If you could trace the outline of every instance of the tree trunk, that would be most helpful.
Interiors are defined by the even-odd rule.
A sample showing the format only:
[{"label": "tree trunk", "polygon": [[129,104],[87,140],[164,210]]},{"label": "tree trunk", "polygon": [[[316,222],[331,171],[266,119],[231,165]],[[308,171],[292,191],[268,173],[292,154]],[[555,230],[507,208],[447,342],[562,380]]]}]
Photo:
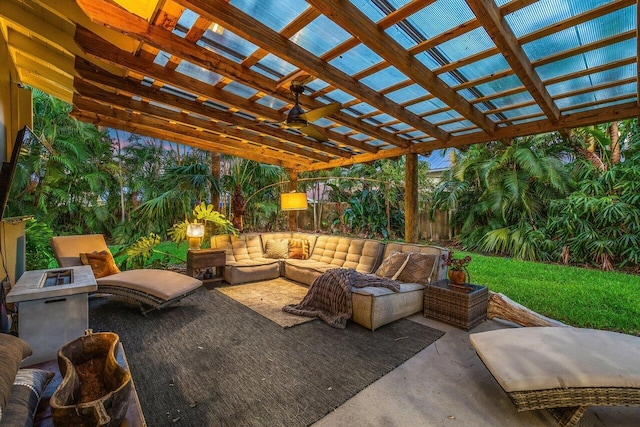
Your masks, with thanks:
[{"label": "tree trunk", "polygon": [[619,134],[618,123],[614,121],[611,124],[608,129],[610,137],[611,142],[610,146],[611,152],[611,165],[619,164],[621,159],[621,150],[619,140]]},{"label": "tree trunk", "polygon": [[498,318],[518,324],[522,326],[569,326],[553,319],[548,318],[525,307],[512,300],[500,293],[490,292],[487,314],[488,319]]}]

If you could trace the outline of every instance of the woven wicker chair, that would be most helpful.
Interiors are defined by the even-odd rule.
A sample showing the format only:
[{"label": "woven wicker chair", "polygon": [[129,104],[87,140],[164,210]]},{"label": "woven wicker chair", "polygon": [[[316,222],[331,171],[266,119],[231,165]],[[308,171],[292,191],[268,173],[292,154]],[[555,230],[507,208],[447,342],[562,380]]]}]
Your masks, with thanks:
[{"label": "woven wicker chair", "polygon": [[588,406],[640,406],[640,337],[599,330],[562,327],[532,327],[528,328],[505,329],[472,334],[468,337],[480,358],[519,411],[539,409],[548,409],[561,426],[576,426]]},{"label": "woven wicker chair", "polygon": [[[137,269],[125,271],[96,279],[98,287],[97,293],[112,294],[136,302],[139,306],[143,314],[172,305],[187,296],[193,293],[202,285],[202,281],[179,273],[156,269]],[[68,267],[82,265],[80,253],[109,250],[102,234],[95,234],[91,235],[63,236],[52,237],[50,244],[60,267]]]}]

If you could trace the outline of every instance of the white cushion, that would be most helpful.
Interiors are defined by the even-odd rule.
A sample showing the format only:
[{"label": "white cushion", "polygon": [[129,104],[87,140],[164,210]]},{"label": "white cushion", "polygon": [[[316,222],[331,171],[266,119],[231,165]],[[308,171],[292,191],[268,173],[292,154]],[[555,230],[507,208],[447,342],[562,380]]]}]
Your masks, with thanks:
[{"label": "white cushion", "polygon": [[150,294],[164,300],[170,300],[193,290],[202,285],[200,280],[176,272],[154,269],[134,269],[103,277],[95,281],[100,285],[113,285],[133,289]]},{"label": "white cushion", "polygon": [[506,392],[543,390],[559,388],[598,387],[640,387],[640,337],[600,330],[563,327],[529,327],[525,328],[506,329],[471,334],[469,338],[478,355],[498,382]]}]

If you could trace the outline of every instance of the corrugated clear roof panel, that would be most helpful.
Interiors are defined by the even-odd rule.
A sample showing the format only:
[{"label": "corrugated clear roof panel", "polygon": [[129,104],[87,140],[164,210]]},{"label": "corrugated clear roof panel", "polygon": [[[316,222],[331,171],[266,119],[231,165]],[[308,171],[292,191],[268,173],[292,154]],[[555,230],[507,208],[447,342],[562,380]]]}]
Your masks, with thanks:
[{"label": "corrugated clear roof panel", "polygon": [[480,27],[466,33],[460,36],[445,42],[438,46],[438,50],[445,58],[447,62],[454,62],[494,47],[496,46],[484,29]]},{"label": "corrugated clear roof panel", "polygon": [[628,66],[619,67],[601,72],[582,77],[561,82],[547,87],[550,94],[554,96],[571,91],[611,82],[614,82],[630,78],[635,78],[636,71],[634,65],[626,65]]},{"label": "corrugated clear roof panel", "polygon": [[436,98],[424,101],[414,104],[407,106],[406,109],[416,114],[421,114],[438,109],[443,108],[446,106],[443,102]]},{"label": "corrugated clear roof panel", "polygon": [[477,98],[477,95],[469,89],[463,89],[458,92],[462,97],[469,101],[474,99]]},{"label": "corrugated clear roof panel", "polygon": [[231,0],[230,4],[235,7],[258,20],[272,29],[278,32],[291,22],[309,7],[307,3],[303,1],[259,0]]},{"label": "corrugated clear roof panel", "polygon": [[372,112],[377,111],[377,108],[373,107],[370,105],[366,103],[362,102],[350,107],[345,110],[349,110],[356,114],[356,115],[360,115],[372,113]]},{"label": "corrugated clear roof panel", "polygon": [[230,31],[226,29],[222,34],[213,33],[213,38],[209,39],[204,37],[200,38],[196,44],[206,48],[236,62],[240,62],[258,49],[257,46],[238,36]]},{"label": "corrugated clear roof panel", "polygon": [[[637,86],[635,82],[614,87],[603,89],[585,94],[561,99],[556,102],[560,109],[567,108],[572,106],[595,101],[601,101],[606,102],[607,99],[626,95],[635,96]],[[590,108],[601,108],[601,105],[597,105]]]},{"label": "corrugated clear roof panel", "polygon": [[374,116],[370,118],[378,123],[383,124],[392,121],[396,120],[396,119],[388,114],[385,113]]},{"label": "corrugated clear roof panel", "polygon": [[378,91],[384,89],[397,83],[402,82],[408,79],[407,76],[392,66],[390,66],[376,73],[366,77],[360,80],[360,82],[365,84],[373,89]]},{"label": "corrugated clear roof panel", "polygon": [[191,28],[199,16],[198,14],[194,12],[189,9],[185,9],[179,19],[177,23],[176,28],[182,27],[187,29],[187,30],[191,29]]},{"label": "corrugated clear roof panel", "polygon": [[315,92],[323,89],[328,86],[328,83],[327,83],[320,79],[315,79],[305,85],[308,88]]},{"label": "corrugated clear roof panel", "polygon": [[424,117],[424,119],[431,123],[440,123],[449,120],[458,118],[463,119],[457,112],[456,113],[454,110],[442,112]]},{"label": "corrugated clear roof panel", "polygon": [[414,56],[417,59],[424,65],[431,70],[434,70],[441,67],[441,63],[437,61],[434,58],[427,50],[426,52],[422,52]]},{"label": "corrugated clear roof panel", "polygon": [[491,101],[495,106],[499,108],[508,107],[511,105],[519,104],[525,102],[534,100],[528,92],[520,93],[495,99]]},{"label": "corrugated clear roof panel", "polygon": [[578,25],[576,28],[583,44],[587,44],[625,32],[636,29],[636,19],[637,15],[635,6],[630,6]]},{"label": "corrugated clear roof panel", "polygon": [[154,63],[160,65],[164,67],[169,61],[172,55],[168,53],[163,51],[159,51],[154,60]]},{"label": "corrugated clear roof panel", "polygon": [[[598,108],[604,108],[612,106],[629,102],[629,99],[621,99],[623,100],[619,100],[611,102],[606,102],[598,105]],[[568,115],[569,114],[578,113],[578,112],[591,110],[595,107],[583,107],[571,110],[567,110]]]},{"label": "corrugated clear roof panel", "polygon": [[385,16],[385,15],[379,8],[375,6],[373,1],[368,0],[351,0],[351,3],[356,6],[359,10],[365,14],[371,21],[376,22]]},{"label": "corrugated clear roof panel", "polygon": [[335,132],[340,134],[344,134],[352,132],[353,130],[347,127],[343,126],[339,126],[332,129],[331,130]]},{"label": "corrugated clear roof panel", "polygon": [[573,28],[554,33],[540,39],[535,40],[522,46],[525,53],[532,62],[546,57],[581,46],[580,39]]},{"label": "corrugated clear roof panel", "polygon": [[585,63],[582,55],[577,55],[571,57],[537,67],[535,69],[538,74],[543,81],[553,78],[580,71],[586,69]]},{"label": "corrugated clear roof panel", "polygon": [[538,117],[533,117],[529,118],[520,120],[516,120],[512,122],[514,125],[523,124],[540,120],[540,118]]},{"label": "corrugated clear roof panel", "polygon": [[575,1],[559,0],[540,0],[528,6],[515,11],[504,18],[512,29],[516,37],[520,37],[568,18],[572,16],[571,7],[570,3],[579,3]]},{"label": "corrugated clear roof panel", "polygon": [[501,92],[512,89],[523,85],[520,80],[516,75],[510,75],[499,79],[493,80],[489,82],[474,87],[483,94],[488,95]]},{"label": "corrugated clear roof panel", "polygon": [[290,104],[281,100],[268,95],[265,95],[256,101],[256,103],[262,105],[267,106],[276,110],[280,110]]},{"label": "corrugated clear roof panel", "polygon": [[473,123],[467,120],[463,120],[463,121],[451,123],[440,126],[441,128],[442,129],[448,132],[454,132],[457,130],[470,127],[474,127]]},{"label": "corrugated clear roof panel", "polygon": [[389,93],[385,96],[394,102],[398,103],[402,103],[407,102],[420,97],[427,95],[429,92],[420,86],[416,84],[411,85],[403,88]]},{"label": "corrugated clear roof panel", "polygon": [[270,70],[274,71],[276,76],[284,76],[289,74],[298,69],[296,67],[284,60],[272,54],[269,54],[260,60],[258,64],[265,67]]},{"label": "corrugated clear roof panel", "polygon": [[322,98],[326,99],[329,102],[333,102],[346,103],[351,101],[355,99],[353,96],[341,90],[337,89],[326,94],[326,97],[319,97],[319,99]]},{"label": "corrugated clear roof panel", "polygon": [[183,74],[209,84],[213,85],[217,83],[221,80],[221,76],[208,70],[193,64],[187,61],[181,61],[176,68],[176,72]]},{"label": "corrugated clear roof panel", "polygon": [[258,91],[254,89],[234,81],[224,87],[223,90],[230,92],[234,94],[245,98],[249,98],[256,94]]},{"label": "corrugated clear roof panel", "polygon": [[187,99],[191,101],[194,101],[199,97],[195,95],[184,91],[184,90],[174,87],[168,84],[164,84],[160,89],[161,92],[165,92],[174,95]]},{"label": "corrugated clear roof panel", "polygon": [[481,132],[482,130],[483,129],[476,128],[475,129],[471,129],[462,131],[460,132],[455,132],[451,134],[454,136],[459,136],[471,134]]},{"label": "corrugated clear roof panel", "polygon": [[[533,106],[524,107],[508,110],[501,112],[502,115],[509,119],[511,118],[515,119],[519,117],[527,116],[535,114],[540,114],[543,112],[538,105],[531,105]],[[500,120],[502,119],[497,119]]]},{"label": "corrugated clear roof panel", "polygon": [[431,38],[440,34],[474,18],[475,17],[464,0],[438,0],[412,15],[406,20],[411,24],[420,30],[423,35],[427,38]]},{"label": "corrugated clear roof panel", "polygon": [[585,61],[589,67],[593,67],[610,63],[615,61],[632,57],[635,57],[637,53],[637,43],[635,38],[630,39],[598,49],[587,52],[583,55]]},{"label": "corrugated clear roof panel", "polygon": [[323,54],[351,37],[346,31],[323,15],[321,15],[293,36],[291,37],[291,41],[318,56]]},{"label": "corrugated clear roof panel", "polygon": [[468,80],[473,80],[491,75],[496,72],[505,70],[510,68],[505,58],[501,54],[497,54],[456,69],[458,72]]},{"label": "corrugated clear roof panel", "polygon": [[382,61],[382,58],[369,48],[363,44],[360,44],[347,51],[330,61],[329,63],[348,74],[353,75]]}]

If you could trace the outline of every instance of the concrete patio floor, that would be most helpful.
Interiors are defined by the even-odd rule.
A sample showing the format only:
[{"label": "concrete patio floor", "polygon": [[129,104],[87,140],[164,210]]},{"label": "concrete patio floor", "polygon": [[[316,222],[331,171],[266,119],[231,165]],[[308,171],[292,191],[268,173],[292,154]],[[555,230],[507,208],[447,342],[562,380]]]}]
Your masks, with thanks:
[{"label": "concrete patio floor", "polygon": [[[446,332],[443,337],[394,370],[363,390],[332,412],[313,425],[317,427],[354,426],[490,426],[494,427],[507,426],[552,426],[557,425],[547,411],[542,410],[518,412],[512,403],[477,356],[468,339],[469,332],[426,318],[417,313],[408,319]],[[640,408],[608,407],[595,407],[587,410],[580,422],[580,427],[597,426],[621,427],[640,425]],[[471,333],[513,326],[508,323],[495,320],[489,320],[478,325]]]}]

